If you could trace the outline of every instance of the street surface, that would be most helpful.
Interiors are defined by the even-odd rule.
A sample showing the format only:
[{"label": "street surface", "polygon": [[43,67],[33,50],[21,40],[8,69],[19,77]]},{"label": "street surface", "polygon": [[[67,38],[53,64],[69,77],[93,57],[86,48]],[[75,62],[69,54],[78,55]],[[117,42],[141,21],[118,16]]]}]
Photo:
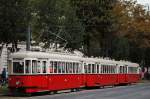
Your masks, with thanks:
[{"label": "street surface", "polygon": [[58,94],[54,94],[52,95],[48,94],[40,95],[34,95],[30,97],[17,97],[13,96],[15,97],[5,95],[1,95],[0,98],[1,99],[150,99],[150,83],[139,83],[137,84],[136,84],[128,86],[119,86],[115,87],[111,88],[113,87],[109,87],[102,89],[92,89],[84,90],[77,92],[58,92]]}]

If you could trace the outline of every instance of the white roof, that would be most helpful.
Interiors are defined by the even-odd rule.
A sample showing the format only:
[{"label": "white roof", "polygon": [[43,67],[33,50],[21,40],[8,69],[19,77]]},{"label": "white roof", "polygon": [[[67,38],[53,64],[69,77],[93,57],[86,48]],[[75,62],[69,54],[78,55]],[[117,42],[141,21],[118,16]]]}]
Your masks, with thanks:
[{"label": "white roof", "polygon": [[67,60],[69,60],[80,61],[82,57],[74,55],[75,54],[71,54],[57,53],[51,53],[41,52],[37,52],[25,51],[23,52],[18,52],[11,54],[10,58],[39,58],[43,59],[41,58],[46,59],[46,58],[49,59],[47,58],[52,59]]},{"label": "white roof", "polygon": [[101,58],[83,58],[83,61],[87,63],[94,63],[107,64],[111,65],[112,64],[117,64],[116,61],[112,60],[105,59]]},{"label": "white roof", "polygon": [[111,64],[126,65],[132,67],[139,67],[139,64],[135,63],[133,63],[126,61],[119,61],[111,60],[100,58],[90,58],[82,57],[74,54],[68,53],[70,54],[66,53],[59,53],[61,52],[57,53],[59,52],[55,53],[51,52],[52,53],[42,52],[36,52],[28,51],[24,51],[22,52],[18,52],[11,54],[10,58],[30,58],[45,59],[60,60],[64,60],[68,61],[66,60],[73,61],[84,61],[86,63],[92,63],[90,64],[94,63],[107,64]]}]

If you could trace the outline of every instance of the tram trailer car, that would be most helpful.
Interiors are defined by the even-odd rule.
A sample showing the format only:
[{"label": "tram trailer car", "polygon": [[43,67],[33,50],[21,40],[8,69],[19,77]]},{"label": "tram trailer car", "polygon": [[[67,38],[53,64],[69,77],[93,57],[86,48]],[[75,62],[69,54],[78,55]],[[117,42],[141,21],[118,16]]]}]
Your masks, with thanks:
[{"label": "tram trailer car", "polygon": [[17,90],[19,92],[30,94],[31,93],[47,91],[54,91],[54,92],[67,89],[76,90],[83,87],[89,87],[100,86],[112,85],[125,84],[138,82],[140,78],[139,71],[139,65],[135,63],[125,62],[116,61],[103,59],[95,58],[87,58],[80,56],[72,54],[56,53],[37,52],[25,51],[26,52],[21,52],[13,53],[10,58],[9,61],[9,76],[8,85],[10,92],[13,92]]},{"label": "tram trailer car", "polygon": [[139,65],[135,63],[133,63],[122,61],[118,61],[102,59],[92,58],[84,58],[84,70],[86,81],[85,86],[90,87],[97,86],[104,87],[102,86],[113,85],[111,86],[122,84],[129,84],[138,82],[140,79],[139,69]]}]

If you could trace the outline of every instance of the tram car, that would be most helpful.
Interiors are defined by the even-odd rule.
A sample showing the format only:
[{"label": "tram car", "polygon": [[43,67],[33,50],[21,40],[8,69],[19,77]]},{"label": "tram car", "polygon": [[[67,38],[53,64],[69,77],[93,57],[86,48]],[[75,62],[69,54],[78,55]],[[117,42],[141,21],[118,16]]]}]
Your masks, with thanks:
[{"label": "tram car", "polygon": [[88,58],[73,54],[63,53],[56,53],[38,52],[26,51],[24,52],[19,52],[13,53],[10,57],[9,62],[9,66],[8,68],[9,72],[8,87],[11,93],[12,92],[17,91],[23,93],[31,94],[31,93],[48,91],[52,92],[56,92],[60,90],[63,90],[70,89],[73,91],[83,87],[93,87],[97,86],[101,87],[109,85],[128,84],[138,82],[140,78],[139,71],[139,65],[135,63],[128,62],[122,61],[117,61],[104,59],[96,58]]}]

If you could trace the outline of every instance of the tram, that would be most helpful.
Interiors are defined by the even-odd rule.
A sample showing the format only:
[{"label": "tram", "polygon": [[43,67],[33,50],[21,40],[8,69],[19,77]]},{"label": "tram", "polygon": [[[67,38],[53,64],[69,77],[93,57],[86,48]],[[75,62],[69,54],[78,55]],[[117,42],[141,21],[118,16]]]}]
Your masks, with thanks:
[{"label": "tram", "polygon": [[109,85],[127,84],[132,83],[138,82],[140,79],[139,70],[139,66],[138,64],[129,62],[121,61],[110,60],[98,58],[88,58],[73,54],[63,53],[55,53],[39,52],[26,51],[22,52],[18,52],[14,53],[10,56],[8,69],[9,71],[8,87],[11,93],[12,92],[17,91],[23,93],[31,94],[31,93],[48,91],[52,92],[56,92],[56,91],[69,89],[74,90],[78,90],[79,88],[86,87],[93,87],[97,86],[101,87]]}]

